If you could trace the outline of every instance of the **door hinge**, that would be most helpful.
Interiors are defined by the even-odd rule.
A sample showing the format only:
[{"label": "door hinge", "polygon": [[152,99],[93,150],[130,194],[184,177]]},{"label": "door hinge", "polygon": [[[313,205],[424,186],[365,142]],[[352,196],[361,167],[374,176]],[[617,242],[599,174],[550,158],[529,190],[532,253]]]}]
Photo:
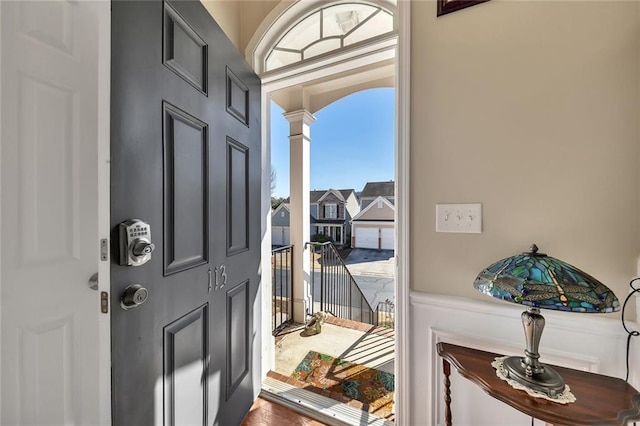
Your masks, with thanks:
[{"label": "door hinge", "polygon": [[108,261],[109,259],[109,251],[108,253],[109,247],[109,243],[108,239],[105,238],[100,240],[100,257],[101,261]]},{"label": "door hinge", "polygon": [[100,301],[101,309],[101,313],[106,314],[108,314],[109,310],[109,297],[108,292],[104,291],[101,292]]}]

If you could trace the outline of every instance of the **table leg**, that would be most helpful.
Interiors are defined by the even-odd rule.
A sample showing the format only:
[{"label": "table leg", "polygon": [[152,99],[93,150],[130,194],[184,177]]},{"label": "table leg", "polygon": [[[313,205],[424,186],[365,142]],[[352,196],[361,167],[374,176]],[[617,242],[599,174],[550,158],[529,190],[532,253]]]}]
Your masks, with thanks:
[{"label": "table leg", "polygon": [[445,388],[445,426],[452,426],[451,411],[450,405],[451,403],[450,377],[450,365],[447,360],[443,359],[444,384]]}]

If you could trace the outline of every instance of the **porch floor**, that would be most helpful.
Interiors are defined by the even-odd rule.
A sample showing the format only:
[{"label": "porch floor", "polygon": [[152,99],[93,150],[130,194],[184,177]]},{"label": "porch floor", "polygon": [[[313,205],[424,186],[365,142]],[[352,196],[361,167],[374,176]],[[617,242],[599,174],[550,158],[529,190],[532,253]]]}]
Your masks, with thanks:
[{"label": "porch floor", "polygon": [[394,330],[337,318],[329,317],[322,327],[322,332],[311,336],[307,336],[303,334],[304,324],[292,324],[276,337],[275,360],[275,372],[287,376],[291,374],[309,351],[314,351],[394,374]]},{"label": "porch floor", "polygon": [[[394,352],[395,334],[393,328],[385,328],[338,318],[329,317],[322,327],[322,333],[310,336],[303,334],[304,324],[292,324],[284,330],[276,337],[275,360],[275,369],[267,375],[271,378],[295,387],[300,387],[300,383],[295,379],[291,375],[310,350],[390,373],[394,373]],[[360,401],[349,399],[344,395],[324,390],[319,394],[359,410],[367,410]],[[393,414],[386,419],[393,420]]]}]

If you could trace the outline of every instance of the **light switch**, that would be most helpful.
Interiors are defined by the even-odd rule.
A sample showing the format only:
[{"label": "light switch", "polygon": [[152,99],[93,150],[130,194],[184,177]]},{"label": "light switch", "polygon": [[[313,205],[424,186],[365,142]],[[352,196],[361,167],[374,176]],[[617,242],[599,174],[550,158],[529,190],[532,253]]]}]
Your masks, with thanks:
[{"label": "light switch", "polygon": [[436,232],[463,233],[482,233],[482,205],[479,203],[473,203],[471,204],[436,204]]}]

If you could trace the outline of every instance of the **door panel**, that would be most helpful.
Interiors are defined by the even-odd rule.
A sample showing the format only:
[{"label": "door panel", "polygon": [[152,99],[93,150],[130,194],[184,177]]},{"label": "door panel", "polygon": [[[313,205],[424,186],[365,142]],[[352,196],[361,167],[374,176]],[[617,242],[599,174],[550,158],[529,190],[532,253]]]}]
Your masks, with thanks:
[{"label": "door panel", "polygon": [[196,88],[206,94],[208,89],[207,84],[207,54],[208,50],[206,42],[189,25],[170,4],[165,4],[164,13],[163,63]]},{"label": "door panel", "polygon": [[227,254],[232,255],[248,249],[248,220],[249,216],[248,203],[249,199],[248,186],[248,148],[230,138],[227,138],[228,149],[227,150],[227,210]]},{"label": "door panel", "polygon": [[226,70],[227,75],[226,84],[226,88],[227,112],[228,112],[242,123],[247,126],[249,125],[249,90],[245,84],[228,68]]},{"label": "door panel", "polygon": [[249,371],[249,350],[250,346],[249,335],[249,322],[250,318],[249,303],[249,282],[247,281],[227,292],[227,322],[228,326],[227,331],[227,385],[226,393],[229,397]]},{"label": "door panel", "polygon": [[[112,264],[113,419],[115,425],[178,424],[239,424],[251,405],[261,383],[253,383],[251,369],[260,355],[260,325],[255,323],[252,310],[258,293],[260,257],[260,81],[198,1],[177,1],[169,3],[146,1],[117,1],[112,4],[112,222],[113,238],[120,222],[135,217],[150,223],[155,250],[146,264],[135,267]],[[134,282],[148,289],[148,299],[137,308],[126,310],[119,307],[122,292]],[[111,244],[117,252],[119,242]]]},{"label": "door panel", "polygon": [[208,346],[209,325],[208,320],[208,306],[204,305],[181,318],[166,326],[164,330],[164,393],[165,423],[171,425],[207,425],[207,398],[208,376],[201,373],[207,369],[209,347]]},{"label": "door panel", "polygon": [[209,185],[207,124],[164,101],[164,174],[165,178],[164,187],[165,212],[164,217],[164,233],[165,273],[169,274],[208,262],[209,238],[208,214],[209,206],[208,199]]}]

